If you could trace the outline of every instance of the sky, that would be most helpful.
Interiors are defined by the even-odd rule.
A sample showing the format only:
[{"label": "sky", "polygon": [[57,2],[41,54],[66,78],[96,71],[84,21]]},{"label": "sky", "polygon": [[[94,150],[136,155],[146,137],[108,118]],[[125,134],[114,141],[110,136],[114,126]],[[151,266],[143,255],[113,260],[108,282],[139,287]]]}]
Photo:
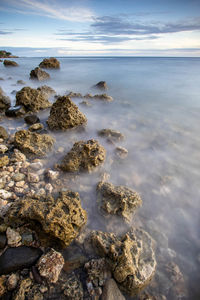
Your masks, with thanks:
[{"label": "sky", "polygon": [[14,55],[25,56],[120,56],[200,56],[200,0],[0,0],[0,49],[11,51]]}]

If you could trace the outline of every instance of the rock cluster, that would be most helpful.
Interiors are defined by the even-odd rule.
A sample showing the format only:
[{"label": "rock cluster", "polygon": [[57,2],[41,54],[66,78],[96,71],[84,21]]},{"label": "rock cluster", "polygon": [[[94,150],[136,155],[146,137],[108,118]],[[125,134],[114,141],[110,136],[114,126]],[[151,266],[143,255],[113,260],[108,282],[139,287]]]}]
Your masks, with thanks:
[{"label": "rock cluster", "polygon": [[48,68],[59,69],[60,67],[60,63],[56,58],[52,57],[47,59],[44,59],[39,65],[39,67],[44,68],[50,69]]},{"label": "rock cluster", "polygon": [[46,80],[50,78],[50,75],[49,74],[38,67],[34,68],[36,69],[31,70],[30,75],[30,79],[37,80],[41,81]]}]

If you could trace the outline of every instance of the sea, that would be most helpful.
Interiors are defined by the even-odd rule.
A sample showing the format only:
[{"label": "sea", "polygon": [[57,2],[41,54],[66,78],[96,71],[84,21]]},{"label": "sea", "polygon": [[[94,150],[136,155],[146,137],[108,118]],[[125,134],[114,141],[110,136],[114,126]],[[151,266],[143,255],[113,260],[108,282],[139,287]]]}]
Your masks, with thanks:
[{"label": "sea", "polygon": [[[29,79],[30,71],[36,67],[42,61],[42,57],[33,58],[23,57],[14,59],[20,67],[7,68],[0,64],[0,75],[4,80],[0,80],[0,85],[15,106],[15,91],[20,90],[23,86],[16,83],[18,79],[25,82],[24,86],[38,87],[45,84],[55,89],[57,95],[63,95],[73,91],[84,95],[88,93],[97,94],[92,87],[100,81],[106,81],[109,88],[106,93],[113,97],[113,101],[108,103],[103,101],[91,100],[92,106],[81,106],[82,99],[77,98],[73,99],[88,120],[85,130],[81,131],[70,130],[61,133],[53,134],[57,142],[57,146],[64,148],[66,152],[70,150],[75,142],[81,140],[96,139],[105,147],[107,154],[105,163],[92,173],[82,173],[65,187],[79,192],[82,200],[82,206],[88,211],[88,227],[92,229],[105,230],[120,234],[128,228],[120,220],[106,219],[99,214],[96,199],[96,186],[104,172],[110,176],[109,181],[116,185],[123,185],[138,192],[143,200],[143,205],[134,214],[130,225],[144,228],[154,238],[157,263],[155,277],[146,289],[146,292],[161,299],[177,300],[190,299],[200,299],[200,146],[200,58],[170,57],[62,57],[58,58],[61,65],[60,70],[47,70],[51,77],[47,82],[37,82]],[[113,144],[98,135],[98,131],[107,128],[120,131],[126,139]],[[6,127],[11,134],[20,128],[26,128],[23,119],[2,119],[0,124]],[[116,155],[116,146],[124,147],[129,151],[127,157],[121,158]],[[41,121],[45,124],[49,111],[38,113]],[[48,164],[51,168],[56,161],[49,160]],[[56,101],[52,96],[51,101]]]}]

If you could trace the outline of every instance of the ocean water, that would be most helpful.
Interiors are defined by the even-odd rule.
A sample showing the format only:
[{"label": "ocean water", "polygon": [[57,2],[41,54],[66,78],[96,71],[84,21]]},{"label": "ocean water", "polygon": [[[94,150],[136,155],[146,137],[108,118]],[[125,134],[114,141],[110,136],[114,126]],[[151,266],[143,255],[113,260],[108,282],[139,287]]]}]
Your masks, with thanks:
[{"label": "ocean water", "polygon": [[[157,286],[154,281],[147,289],[153,295],[163,294],[168,299],[200,299],[200,194],[200,58],[174,58],[86,57],[78,58],[59,58],[61,70],[49,70],[51,79],[44,83],[55,89],[57,94],[62,95],[70,91],[83,93],[97,93],[91,87],[101,80],[105,80],[110,88],[106,93],[114,98],[114,102],[108,103],[93,101],[91,107],[80,106],[81,99],[73,99],[88,119],[86,130],[82,132],[70,131],[60,134],[55,134],[57,145],[64,147],[66,152],[70,149],[76,140],[96,138],[107,149],[107,157],[105,163],[96,172],[89,174],[81,174],[66,186],[80,193],[83,205],[88,210],[88,226],[95,229],[108,230],[119,233],[127,228],[118,220],[106,220],[98,214],[95,189],[102,173],[110,173],[110,182],[120,185],[125,185],[139,192],[143,200],[143,204],[133,217],[132,224],[143,227],[152,235],[156,242],[156,253],[158,264],[156,275]],[[26,81],[26,86],[37,87],[44,84],[29,80],[29,72],[41,62],[43,58],[18,58],[19,68],[5,68],[1,63],[0,68],[0,76],[5,79],[0,81],[0,85],[7,95],[11,97],[13,105],[15,104],[15,95],[10,93],[14,90],[19,90],[23,87],[15,83],[20,79]],[[110,144],[103,138],[97,135],[97,130],[108,128],[118,130],[125,135],[125,140],[114,145]],[[178,266],[182,274],[178,279],[172,279],[165,269],[172,262]],[[21,120],[6,121],[2,119],[2,123],[11,133],[24,124]],[[115,146],[125,147],[128,151],[128,156],[124,159],[117,158],[115,154]],[[41,120],[45,123],[49,112],[39,113]],[[53,165],[54,161],[48,161],[49,166]],[[176,285],[177,291],[173,290]]]}]

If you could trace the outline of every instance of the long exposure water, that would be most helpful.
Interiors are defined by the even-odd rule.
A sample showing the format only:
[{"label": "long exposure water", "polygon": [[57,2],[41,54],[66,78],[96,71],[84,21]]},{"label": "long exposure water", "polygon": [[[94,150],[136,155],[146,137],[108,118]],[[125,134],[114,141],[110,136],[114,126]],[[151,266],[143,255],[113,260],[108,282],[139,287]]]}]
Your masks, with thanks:
[{"label": "long exposure water", "polygon": [[[148,287],[151,291],[165,295],[167,299],[200,299],[200,218],[200,203],[199,199],[200,183],[200,136],[199,132],[200,118],[200,58],[168,58],[90,57],[81,58],[59,58],[61,70],[49,70],[51,79],[44,83],[55,89],[57,94],[62,95],[70,91],[83,93],[94,92],[91,87],[101,80],[105,80],[109,87],[108,94],[113,97],[114,101],[110,103],[94,101],[92,107],[79,106],[81,99],[72,99],[87,117],[88,121],[86,130],[82,132],[69,131],[55,135],[58,145],[64,147],[68,151],[76,140],[93,138],[98,139],[108,152],[105,164],[92,174],[81,174],[69,187],[80,193],[83,205],[88,212],[88,227],[117,232],[123,231],[122,223],[107,221],[100,216],[97,209],[95,189],[101,173],[106,172],[110,174],[110,182],[119,185],[124,185],[139,192],[144,203],[138,210],[133,218],[133,224],[141,226],[152,235],[156,242],[156,252],[158,264],[156,275],[157,287],[154,282]],[[5,68],[1,63],[0,70],[0,77],[4,78],[0,84],[5,93],[15,102],[15,95],[10,93],[14,90],[19,90],[23,87],[15,83],[20,79],[26,81],[26,86],[37,87],[44,84],[29,80],[29,72],[41,62],[43,58],[18,58],[19,68]],[[128,156],[124,159],[116,158],[114,145],[108,143],[105,139],[97,135],[97,131],[104,128],[109,128],[118,130],[125,135],[125,139],[116,145],[124,147],[128,150]],[[174,283],[163,267],[173,262],[178,266],[183,276],[179,281]],[[2,123],[11,133],[24,122],[18,120]],[[45,123],[48,113],[40,113],[40,117]],[[172,293],[173,285],[177,285],[177,291]]]}]

